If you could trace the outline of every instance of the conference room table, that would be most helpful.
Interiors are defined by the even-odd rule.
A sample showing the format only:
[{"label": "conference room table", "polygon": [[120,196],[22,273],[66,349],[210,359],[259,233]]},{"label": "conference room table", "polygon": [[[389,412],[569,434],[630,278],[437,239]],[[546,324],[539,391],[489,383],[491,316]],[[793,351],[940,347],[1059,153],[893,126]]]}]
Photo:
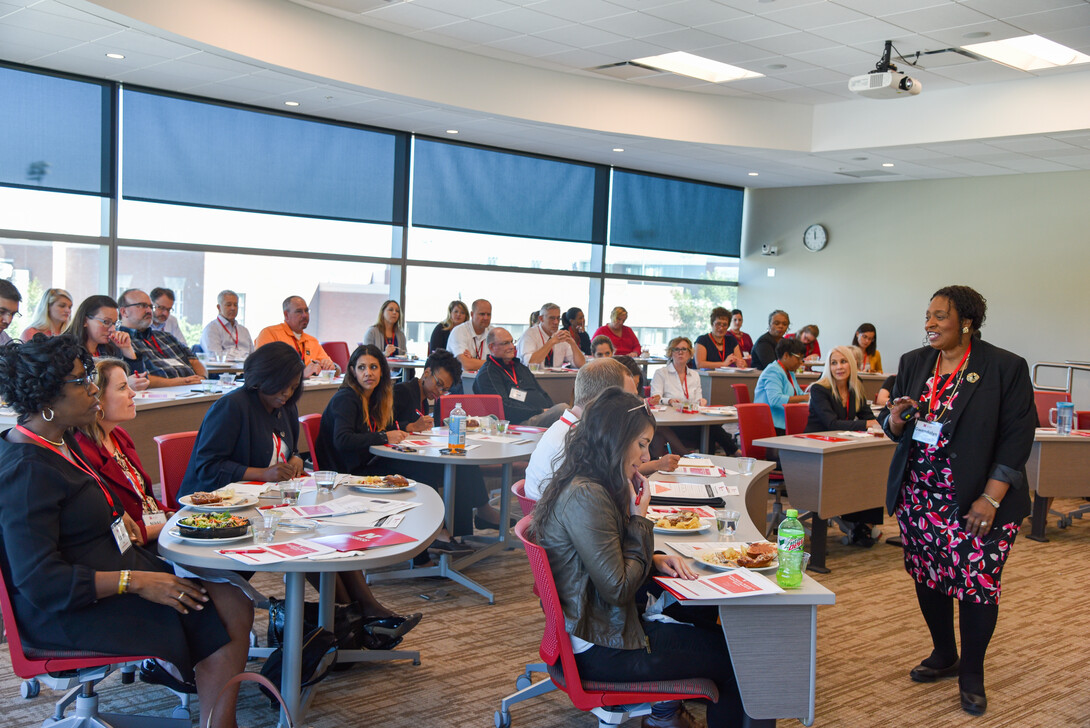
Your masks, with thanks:
[{"label": "conference room table", "polygon": [[[360,551],[354,556],[321,560],[305,558],[269,564],[247,564],[217,553],[217,547],[178,538],[170,534],[177,521],[194,513],[192,509],[184,508],[169,520],[158,538],[159,554],[167,560],[185,567],[231,571],[257,571],[283,573],[285,585],[285,620],[281,692],[294,726],[301,726],[317,685],[303,692],[301,684],[302,643],[304,627],[304,611],[305,573],[319,573],[319,625],[331,631],[334,627],[335,573],[379,568],[408,560],[423,550],[442,526],[443,503],[431,487],[420,485],[412,490],[381,495],[383,499],[421,502],[420,506],[404,512],[404,518],[395,530],[416,539],[412,542]],[[411,659],[419,665],[419,651],[372,651],[362,650],[338,652],[338,661],[351,662],[398,659]],[[361,530],[357,527],[326,524],[306,534],[289,534],[278,530],[274,543]],[[251,538],[219,547],[234,549],[258,548]],[[313,504],[318,496],[314,489],[301,493],[299,504]],[[259,522],[261,517],[256,507],[233,512]],[[339,487],[333,492],[334,497],[353,494],[348,488]],[[281,725],[286,725],[282,714]]]},{"label": "conference room table", "polygon": [[706,453],[710,451],[710,427],[737,422],[737,414],[732,410],[725,412],[713,412],[683,413],[670,406],[661,405],[652,408],[653,415],[658,426],[682,427],[687,426],[697,426],[701,427],[700,446],[700,452]]},{"label": "conference room table", "polygon": [[[446,447],[446,436],[428,438],[422,433],[416,433],[408,440],[421,440],[428,439],[437,445],[432,447],[415,447],[415,452],[405,452],[386,445],[370,447],[370,452],[375,455],[392,459],[441,465],[443,470],[443,499],[445,506],[445,522],[449,533],[453,533],[456,475],[457,466],[502,465],[498,536],[492,543],[456,560],[448,553],[441,553],[438,566],[418,567],[369,575],[369,584],[397,579],[437,576],[448,578],[487,598],[490,604],[494,603],[494,595],[492,591],[460,572],[499,550],[508,548],[511,540],[509,533],[509,519],[512,478],[512,464],[517,461],[528,460],[541,437],[541,432],[517,432],[506,435],[488,435],[492,440],[475,439],[480,435],[471,434],[466,438],[467,449],[464,455],[445,454],[439,451]],[[445,428],[436,431],[446,433]]]},{"label": "conference room table", "polygon": [[[157,435],[198,430],[208,409],[222,396],[243,385],[222,386],[217,382],[150,389],[137,393],[136,401],[137,419],[121,425],[133,439],[141,463],[151,479],[158,480],[159,468],[158,450],[152,437]],[[304,380],[303,391],[297,404],[299,415],[322,413],[344,378],[328,380],[316,377]],[[17,423],[14,412],[4,409],[0,414],[0,427],[12,427]],[[305,436],[301,428],[298,446],[305,450]]]},{"label": "conference room table", "polygon": [[858,437],[832,431],[755,439],[752,444],[776,449],[780,461],[790,504],[800,512],[809,511],[813,514],[811,528],[811,558],[809,569],[819,573],[829,573],[825,564],[827,551],[827,520],[843,514],[884,505],[889,468],[896,444],[883,435]]},{"label": "conference room table", "polygon": [[[732,405],[738,402],[732,385],[740,383],[746,385],[751,401],[761,370],[754,369],[722,368],[714,370],[700,370],[702,392],[710,405]],[[874,399],[889,374],[880,374],[860,373],[859,376],[869,401]],[[819,372],[798,372],[795,376],[803,390],[821,377]]]},{"label": "conference room table", "polygon": [[[801,588],[787,590],[783,593],[715,601],[699,601],[698,605],[717,605],[745,711],[760,726],[772,726],[776,719],[798,719],[806,726],[812,725],[815,714],[817,606],[835,604],[835,594],[804,573]],[[733,541],[762,541],[768,486],[768,476],[776,464],[758,460],[751,475],[729,475],[725,477],[698,477],[689,475],[655,474],[651,481],[719,482],[738,487],[738,495],[725,497],[725,506],[745,515],[738,520]],[[655,533],[656,549],[666,553],[676,553],[668,544],[672,542],[709,542],[717,539],[714,527],[708,532],[690,535]],[[737,458],[715,456],[710,458],[717,466],[738,472]],[[715,572],[694,561],[693,569],[703,576]],[[774,571],[762,573],[774,581]]]},{"label": "conference room table", "polygon": [[[1034,494],[1030,534],[1026,537],[1036,541],[1046,542],[1050,540],[1045,536],[1050,499],[1055,497],[1072,498],[1090,497],[1090,478],[1086,477],[1090,470],[1090,432],[1076,431],[1071,435],[1059,435],[1054,428],[1037,428],[1034,443],[1026,467],[1029,486]],[[1070,520],[1063,516],[1063,524],[1069,524]]]},{"label": "conference room table", "polygon": [[[577,370],[545,370],[532,373],[534,377],[544,391],[552,400],[554,404],[564,403],[570,406],[574,401],[574,389]],[[472,393],[472,386],[478,372],[465,371],[462,376],[464,392],[468,394]]]}]

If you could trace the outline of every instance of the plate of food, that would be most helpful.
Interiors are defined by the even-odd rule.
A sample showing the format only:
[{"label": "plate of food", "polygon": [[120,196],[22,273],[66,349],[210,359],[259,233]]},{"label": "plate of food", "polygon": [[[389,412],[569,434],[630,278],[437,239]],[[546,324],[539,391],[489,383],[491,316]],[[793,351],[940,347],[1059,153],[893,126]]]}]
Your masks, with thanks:
[{"label": "plate of food", "polygon": [[255,496],[249,496],[236,493],[233,488],[226,487],[210,492],[199,491],[187,496],[182,496],[177,500],[184,506],[202,512],[218,512],[240,510],[257,504],[259,499]]},{"label": "plate of food", "polygon": [[405,491],[414,487],[417,483],[399,475],[388,475],[384,476],[349,476],[340,481],[353,490],[369,493],[388,493]]},{"label": "plate of food", "polygon": [[724,548],[701,553],[699,559],[702,563],[710,568],[718,570],[728,570],[742,567],[757,571],[765,571],[778,568],[777,551],[776,545],[766,541],[724,544]]},{"label": "plate of food", "polygon": [[169,534],[183,541],[206,544],[221,544],[242,540],[251,536],[249,519],[224,512],[217,513],[198,513],[178,520],[175,527],[169,530]]},{"label": "plate of food", "polygon": [[701,533],[711,528],[712,524],[703,522],[696,513],[690,510],[681,510],[676,513],[664,516],[655,521],[654,531],[660,533]]}]

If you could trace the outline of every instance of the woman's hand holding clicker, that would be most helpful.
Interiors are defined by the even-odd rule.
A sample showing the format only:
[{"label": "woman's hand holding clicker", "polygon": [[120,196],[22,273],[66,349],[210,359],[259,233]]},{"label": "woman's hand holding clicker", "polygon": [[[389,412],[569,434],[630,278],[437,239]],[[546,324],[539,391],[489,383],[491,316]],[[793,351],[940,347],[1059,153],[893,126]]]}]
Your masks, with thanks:
[{"label": "woman's hand holding clicker", "polygon": [[914,407],[918,407],[918,403],[909,397],[899,397],[888,401],[887,406],[890,412],[888,421],[890,429],[895,435],[900,435],[903,431],[906,424],[903,418],[903,414],[908,410]]}]

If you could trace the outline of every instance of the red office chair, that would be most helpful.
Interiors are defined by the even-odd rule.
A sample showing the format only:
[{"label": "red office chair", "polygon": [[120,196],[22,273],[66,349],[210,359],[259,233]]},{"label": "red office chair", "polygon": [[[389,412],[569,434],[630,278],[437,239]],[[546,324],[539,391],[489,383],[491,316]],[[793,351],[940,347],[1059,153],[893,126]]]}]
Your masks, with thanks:
[{"label": "red office chair", "polygon": [[160,480],[163,493],[163,501],[170,510],[179,510],[181,506],[177,499],[177,495],[184,477],[197,435],[197,431],[184,432],[154,436],[158,452]]},{"label": "red office chair", "polygon": [[343,341],[331,341],[327,342],[322,342],[321,346],[333,362],[339,366],[342,372],[347,372],[350,355],[347,343]]},{"label": "red office chair", "polygon": [[447,395],[439,397],[439,405],[440,419],[446,419],[456,404],[461,403],[468,416],[481,416],[494,415],[500,419],[505,419],[502,397],[493,394],[488,395],[464,394],[462,395]]},{"label": "red office chair", "polygon": [[1075,411],[1075,427],[1079,430],[1090,430],[1090,411],[1082,410],[1084,411]]},{"label": "red office chair", "polygon": [[310,454],[310,460],[313,470],[322,470],[316,458],[316,444],[318,437],[322,414],[308,414],[298,417],[299,421],[303,429]]},{"label": "red office chair", "polygon": [[[702,679],[635,682],[609,682],[585,681],[580,678],[569,635],[566,631],[564,617],[546,552],[526,534],[531,518],[527,516],[520,520],[515,528],[515,534],[523,541],[534,577],[535,588],[540,598],[546,622],[540,648],[540,655],[547,665],[553,684],[567,693],[576,709],[593,712],[599,719],[599,725],[617,725],[630,717],[649,714],[651,703],[674,700],[697,699],[718,700],[718,691],[713,681]],[[495,713],[495,725],[503,728],[511,724],[510,715],[502,710]]]},{"label": "red office chair", "polygon": [[[767,459],[766,447],[753,445],[753,440],[776,436],[770,406],[762,403],[736,404],[738,420],[740,452],[743,456],[762,460]],[[772,538],[784,516],[782,499],[786,494],[781,470],[774,470],[769,476],[769,493],[774,496],[772,512],[769,517],[766,538]]]},{"label": "red office chair", "polygon": [[1049,413],[1050,409],[1055,408],[1057,402],[1066,402],[1071,401],[1069,393],[1065,392],[1040,391],[1034,390],[1034,400],[1038,414],[1039,426],[1045,427],[1049,427]]},{"label": "red office chair", "polygon": [[512,487],[512,492],[515,496],[519,504],[521,510],[524,516],[530,516],[537,501],[527,496],[525,492],[525,478],[516,482]]},{"label": "red office chair", "polygon": [[788,403],[784,405],[785,415],[785,433],[789,435],[800,434],[804,432],[808,423],[809,411],[809,404],[804,402],[798,403]]},{"label": "red office chair", "polygon": [[[52,690],[66,690],[65,694],[56,704],[53,716],[46,723],[57,728],[108,728],[112,725],[138,726],[145,725],[190,727],[189,696],[177,693],[181,703],[174,711],[171,720],[150,716],[101,714],[98,710],[99,697],[93,687],[116,669],[121,669],[123,683],[133,683],[135,671],[146,656],[121,656],[74,650],[40,650],[23,645],[8,590],[2,573],[0,573],[0,610],[9,647],[13,672],[23,680],[20,692],[24,698],[37,697],[43,681]],[[74,701],[76,705],[75,713],[65,719],[64,712]]]},{"label": "red office chair", "polygon": [[743,383],[736,383],[731,385],[735,394],[736,404],[747,404],[751,403],[751,396],[747,385]]}]

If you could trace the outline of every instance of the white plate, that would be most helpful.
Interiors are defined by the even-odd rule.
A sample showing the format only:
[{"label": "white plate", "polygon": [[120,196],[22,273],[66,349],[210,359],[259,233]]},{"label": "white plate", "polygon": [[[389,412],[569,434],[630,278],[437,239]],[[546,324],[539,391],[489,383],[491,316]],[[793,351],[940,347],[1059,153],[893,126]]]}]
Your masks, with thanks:
[{"label": "white plate", "polygon": [[230,505],[219,504],[203,505],[195,505],[190,502],[190,497],[189,495],[178,498],[179,502],[184,506],[199,512],[227,512],[244,509],[256,505],[259,501],[258,497],[254,496],[235,496],[242,499]]},{"label": "white plate", "polygon": [[702,533],[710,529],[714,524],[704,522],[702,519],[702,525],[697,528],[678,528],[654,526],[653,532],[667,534],[691,534]]},{"label": "white plate", "polygon": [[178,528],[173,526],[168,533],[173,537],[184,542],[202,545],[219,545],[232,543],[252,538],[252,528],[248,528],[246,533],[240,536],[224,538],[199,538],[182,536]]},{"label": "white plate", "polygon": [[[693,559],[704,566],[714,570],[723,571],[729,571],[739,567],[730,566],[723,564],[715,564],[704,561],[702,558]],[[724,550],[728,548],[744,548],[749,542],[721,542],[722,546],[719,550]],[[750,567],[745,567],[752,571],[768,571],[778,569],[778,557],[769,566],[756,568]]]},{"label": "white plate", "polygon": [[376,494],[386,494],[400,492],[412,489],[417,485],[417,482],[406,478],[408,485],[397,487],[391,487],[368,485],[360,483],[352,482],[352,479],[360,476],[349,476],[345,480],[341,482],[349,488],[355,491]]}]

